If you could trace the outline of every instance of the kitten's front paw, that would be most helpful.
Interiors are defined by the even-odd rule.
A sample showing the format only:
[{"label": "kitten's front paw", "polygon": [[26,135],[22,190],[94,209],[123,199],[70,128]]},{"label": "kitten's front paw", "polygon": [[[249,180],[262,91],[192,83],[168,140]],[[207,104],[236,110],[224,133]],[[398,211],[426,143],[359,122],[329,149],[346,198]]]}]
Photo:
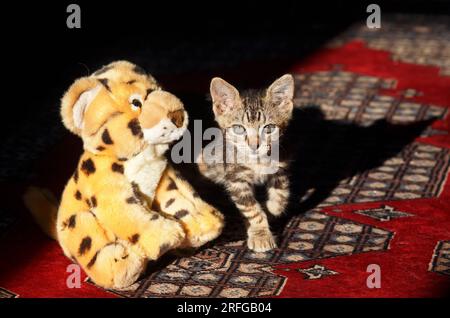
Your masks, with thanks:
[{"label": "kitten's front paw", "polygon": [[261,229],[259,230],[252,230],[248,232],[248,238],[247,242],[248,248],[256,252],[265,252],[273,249],[277,247],[273,236],[269,229]]},{"label": "kitten's front paw", "polygon": [[268,200],[266,204],[268,210],[271,214],[275,216],[279,216],[284,212],[285,208],[285,204],[280,203],[280,201],[276,200]]}]

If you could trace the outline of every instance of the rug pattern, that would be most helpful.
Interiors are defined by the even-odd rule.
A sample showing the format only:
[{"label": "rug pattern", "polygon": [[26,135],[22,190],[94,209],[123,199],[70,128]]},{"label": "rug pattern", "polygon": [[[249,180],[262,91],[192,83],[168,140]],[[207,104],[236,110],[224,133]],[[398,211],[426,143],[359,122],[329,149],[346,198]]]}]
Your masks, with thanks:
[{"label": "rug pattern", "polygon": [[[305,279],[310,280],[322,279],[328,276],[335,275],[339,274],[339,273],[329,269],[322,265],[316,264],[314,266],[307,268],[302,269],[302,268],[295,270],[298,272],[303,274]],[[290,269],[283,269],[286,271],[290,271]]]},{"label": "rug pattern", "polygon": [[[280,235],[279,247],[268,253],[255,253],[247,249],[245,240],[230,233],[239,233],[232,229],[212,246],[203,249],[194,255],[173,260],[168,266],[157,270],[125,291],[115,292],[122,297],[263,297],[280,295],[288,281],[284,274],[293,271],[302,275],[305,280],[321,280],[326,277],[336,277],[339,272],[322,264],[316,263],[293,269],[289,267],[307,262],[372,252],[387,252],[395,233],[383,228],[382,223],[376,226],[324,213],[323,208],[332,208],[337,212],[341,206],[423,199],[440,197],[450,168],[450,148],[424,143],[419,139],[448,135],[448,130],[434,125],[428,127],[412,142],[374,168],[363,171],[340,181],[327,197],[314,208],[304,214],[292,217]],[[382,120],[395,125],[404,125],[428,120],[447,121],[448,108],[421,100],[424,94],[418,87],[408,87],[398,90],[399,78],[375,76],[345,70],[345,65],[332,64],[329,70],[306,71],[294,74],[296,82],[295,106],[299,109],[317,106],[324,115],[325,120],[355,124],[361,127],[370,127]],[[370,48],[383,49],[392,53],[391,60],[441,67],[441,76],[447,73],[449,33],[443,23],[432,24],[428,29],[418,26],[410,32],[410,25],[387,22],[382,32],[373,32],[366,29],[354,29],[329,45],[335,47],[356,39],[363,39]],[[417,217],[413,211],[403,211],[387,204],[380,204],[374,207],[352,209],[352,213],[377,222],[398,221]],[[448,243],[439,242],[429,271],[448,274]],[[351,160],[356,163],[376,149],[390,146],[377,144],[375,139],[373,144],[368,144]],[[417,43],[419,50],[405,50],[408,46]],[[335,145],[329,145],[338,152],[342,148],[338,141]],[[239,224],[239,220],[232,217],[226,222]],[[418,34],[417,41],[406,40]],[[305,197],[309,197],[314,189],[310,189]],[[433,40],[425,41],[432,34]],[[325,171],[327,167],[318,167]]]},{"label": "rug pattern", "polygon": [[430,265],[429,269],[430,271],[446,275],[450,275],[450,241],[440,241],[436,246]]},{"label": "rug pattern", "polygon": [[[282,235],[282,239],[279,248],[267,253],[258,253],[248,250],[244,240],[238,240],[230,242],[218,242],[214,247],[206,248],[190,257],[178,259],[163,269],[152,274],[126,291],[116,292],[120,295],[128,297],[249,297],[274,296],[280,293],[285,283],[286,278],[282,276],[273,274],[272,268],[277,265],[308,260],[328,258],[367,252],[387,250],[393,236],[392,232],[376,227],[332,216],[316,211],[311,211],[303,215],[292,218]],[[329,274],[332,272],[323,272],[322,275]]]},{"label": "rug pattern", "polygon": [[414,143],[404,148],[401,153],[385,161],[383,165],[373,169],[354,176],[350,179],[344,180],[334,189],[332,193],[320,206],[324,206],[348,203],[370,202],[392,200],[427,198],[438,196],[441,191],[448,172],[450,160],[450,150],[436,147],[419,143]]},{"label": "rug pattern", "polygon": [[397,210],[393,207],[387,205],[383,205],[382,207],[369,209],[359,210],[354,211],[354,214],[355,213],[367,216],[375,219],[381,221],[389,221],[393,219],[413,216],[413,214],[400,211]]},{"label": "rug pattern", "polygon": [[364,40],[369,48],[383,50],[392,52],[392,60],[421,65],[432,65],[440,68],[440,74],[450,76],[450,23],[448,17],[444,16],[436,16],[431,18],[418,15],[400,15],[396,15],[383,17],[382,26],[380,29],[369,29],[364,26],[356,26],[352,28],[345,33],[329,43],[329,47],[336,47],[341,45],[349,40],[358,39]]},{"label": "rug pattern", "polygon": [[0,287],[0,298],[17,298],[18,296],[18,295],[6,289]]},{"label": "rug pattern", "polygon": [[[383,28],[375,31],[356,25],[312,57],[292,69],[296,80],[296,108],[301,111],[312,107],[319,109],[324,121],[369,129],[383,122],[401,127],[427,121],[429,125],[410,141],[391,152],[389,141],[380,142],[376,136],[346,157],[346,167],[355,166],[382,151],[386,158],[375,165],[329,184],[326,179],[320,180],[304,193],[292,193],[295,203],[304,203],[319,189],[330,186],[332,190],[316,204],[301,213],[292,213],[282,228],[277,230],[279,248],[267,253],[256,253],[247,249],[239,215],[227,215],[228,230],[217,240],[191,255],[167,258],[163,266],[151,268],[148,274],[127,290],[106,292],[90,282],[84,285],[79,295],[112,295],[123,297],[315,297],[329,296],[372,297],[416,297],[442,295],[442,286],[448,286],[450,238],[450,189],[448,177],[450,166],[449,111],[450,97],[448,93],[450,69],[450,31],[448,19],[401,17],[383,17]],[[365,269],[369,263],[379,264],[389,274],[380,291],[368,291],[364,283],[367,276]],[[48,271],[49,261],[65,280],[64,265],[68,264],[56,243],[42,250],[52,256],[42,260],[41,269]],[[60,283],[28,275],[36,294],[54,295],[46,288],[47,283],[64,296],[67,291]],[[14,297],[15,293],[27,296],[29,287],[1,281],[0,297]],[[346,135],[328,145],[331,156],[350,149]],[[320,163],[302,177],[313,179],[329,172],[326,164]],[[6,266],[0,260],[0,275]],[[317,142],[315,147],[324,147],[325,143]],[[208,194],[208,189],[197,189],[202,193]],[[0,224],[0,234],[7,225]]]},{"label": "rug pattern", "polygon": [[295,76],[297,84],[295,104],[299,108],[312,105],[318,105],[329,120],[344,120],[357,123],[366,126],[373,124],[376,120],[383,119],[393,123],[405,123],[430,119],[432,118],[443,119],[449,111],[445,108],[434,105],[417,103],[410,100],[416,94],[421,94],[412,89],[405,90],[399,98],[378,94],[383,90],[393,89],[397,86],[395,79],[386,79],[362,75],[350,72],[341,71],[337,66],[335,70],[301,74]]}]

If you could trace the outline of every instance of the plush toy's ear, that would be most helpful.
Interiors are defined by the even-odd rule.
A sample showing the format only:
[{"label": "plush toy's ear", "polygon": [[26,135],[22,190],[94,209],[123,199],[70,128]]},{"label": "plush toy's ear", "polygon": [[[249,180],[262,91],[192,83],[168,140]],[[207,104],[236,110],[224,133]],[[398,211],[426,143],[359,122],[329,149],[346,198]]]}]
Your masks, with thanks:
[{"label": "plush toy's ear", "polygon": [[291,112],[293,107],[294,87],[294,80],[291,74],[286,74],[274,81],[267,90],[266,98],[270,101],[271,104],[282,109],[279,110],[281,111]]},{"label": "plush toy's ear", "polygon": [[76,80],[66,92],[61,101],[61,114],[64,125],[72,132],[80,136],[83,128],[84,120],[84,115],[91,102],[93,101],[103,86],[94,78],[84,77]]},{"label": "plush toy's ear", "polygon": [[210,91],[213,103],[213,110],[215,115],[221,115],[226,112],[233,110],[238,104],[240,99],[238,90],[232,85],[220,78],[216,77],[211,80]]}]

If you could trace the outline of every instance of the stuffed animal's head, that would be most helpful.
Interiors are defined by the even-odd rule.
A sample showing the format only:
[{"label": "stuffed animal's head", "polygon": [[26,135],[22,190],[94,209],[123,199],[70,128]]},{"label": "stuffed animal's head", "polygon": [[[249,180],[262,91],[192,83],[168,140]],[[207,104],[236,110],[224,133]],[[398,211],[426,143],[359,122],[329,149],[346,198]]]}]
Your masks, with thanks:
[{"label": "stuffed animal's head", "polygon": [[129,158],[140,152],[147,145],[167,144],[180,138],[187,127],[188,118],[181,101],[173,95],[162,90],[153,77],[145,73],[140,67],[125,61],[116,61],[95,72],[90,76],[81,78],[75,81],[62,98],[61,113],[64,125],[71,131],[82,138],[85,150],[101,154],[117,156],[119,158]]}]

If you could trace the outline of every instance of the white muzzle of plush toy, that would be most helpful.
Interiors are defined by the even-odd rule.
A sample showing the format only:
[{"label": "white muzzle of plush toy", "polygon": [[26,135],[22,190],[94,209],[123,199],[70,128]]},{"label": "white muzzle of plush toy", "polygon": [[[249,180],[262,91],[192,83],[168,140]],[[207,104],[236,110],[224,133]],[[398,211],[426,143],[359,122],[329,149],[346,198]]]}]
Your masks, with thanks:
[{"label": "white muzzle of plush toy", "polygon": [[167,144],[180,139],[183,134],[187,128],[188,122],[188,117],[187,113],[183,110],[183,117],[182,123],[180,127],[178,127],[176,122],[168,118],[164,118],[157,124],[151,128],[143,129],[144,138],[147,143],[152,144]]}]

